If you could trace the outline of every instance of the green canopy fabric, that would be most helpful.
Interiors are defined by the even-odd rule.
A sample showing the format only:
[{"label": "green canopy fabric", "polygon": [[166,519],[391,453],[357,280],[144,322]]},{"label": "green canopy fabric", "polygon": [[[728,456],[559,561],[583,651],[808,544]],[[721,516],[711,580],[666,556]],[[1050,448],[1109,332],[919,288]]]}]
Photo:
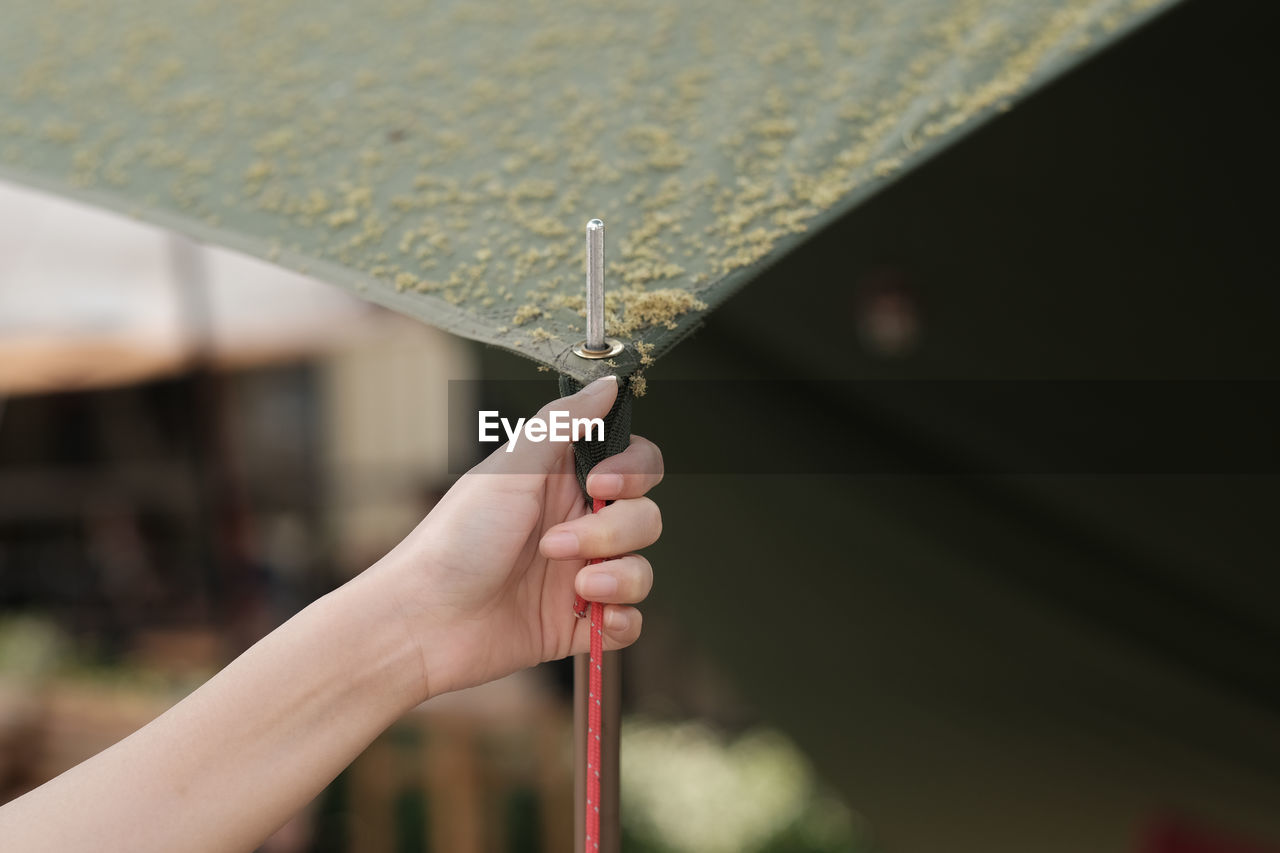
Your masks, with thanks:
[{"label": "green canopy fabric", "polygon": [[118,0],[10,0],[0,34],[0,178],[76,196],[304,271],[452,332],[518,352],[582,380],[601,368],[568,352],[583,335],[583,224],[594,216],[608,223],[609,332],[630,344],[613,368],[630,373],[667,351],[708,311],[811,232],[1026,92],[1174,2],[1170,0],[926,0],[657,2],[649,0],[523,2],[364,0],[354,3],[290,0]]}]

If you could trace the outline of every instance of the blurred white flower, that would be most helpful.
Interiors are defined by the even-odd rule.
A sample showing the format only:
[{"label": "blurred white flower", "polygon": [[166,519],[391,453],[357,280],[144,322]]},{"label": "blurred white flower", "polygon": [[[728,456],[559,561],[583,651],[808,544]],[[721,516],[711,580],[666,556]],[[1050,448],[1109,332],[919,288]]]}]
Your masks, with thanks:
[{"label": "blurred white flower", "polygon": [[633,719],[622,726],[622,806],[628,821],[682,853],[746,853],[758,849],[804,814],[815,794],[814,775],[802,754],[782,734],[764,729],[751,731],[730,742],[700,722],[665,724]]}]

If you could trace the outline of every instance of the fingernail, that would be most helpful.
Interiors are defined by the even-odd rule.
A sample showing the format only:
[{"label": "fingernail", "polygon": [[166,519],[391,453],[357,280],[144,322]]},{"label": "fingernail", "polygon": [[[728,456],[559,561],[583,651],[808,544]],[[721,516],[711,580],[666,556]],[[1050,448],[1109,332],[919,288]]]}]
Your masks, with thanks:
[{"label": "fingernail", "polygon": [[613,595],[617,592],[619,584],[617,578],[604,572],[596,572],[584,576],[580,584],[580,590],[585,598],[594,599]]},{"label": "fingernail", "polygon": [[577,556],[580,546],[578,535],[568,531],[560,531],[546,535],[541,541],[541,550],[546,556],[555,559]]},{"label": "fingernail", "polygon": [[588,396],[595,396],[607,390],[608,388],[617,386],[618,378],[614,375],[607,375],[593,381],[584,388],[582,393]]},{"label": "fingernail", "polygon": [[625,611],[615,609],[606,611],[604,622],[606,628],[612,631],[623,631],[628,627],[630,620],[629,614]]},{"label": "fingernail", "polygon": [[588,492],[594,497],[609,499],[615,497],[621,493],[624,482],[623,475],[615,473],[592,474],[588,479]]}]

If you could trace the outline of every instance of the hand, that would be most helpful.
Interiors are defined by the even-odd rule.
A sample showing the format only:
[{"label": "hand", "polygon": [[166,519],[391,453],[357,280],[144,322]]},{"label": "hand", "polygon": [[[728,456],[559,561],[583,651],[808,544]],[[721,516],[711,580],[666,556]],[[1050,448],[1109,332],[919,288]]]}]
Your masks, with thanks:
[{"label": "hand", "polygon": [[[653,582],[649,562],[628,552],[656,541],[662,527],[657,507],[643,495],[662,478],[662,458],[654,445],[636,437],[626,451],[598,465],[587,480],[592,496],[617,501],[597,515],[589,514],[575,476],[571,444],[519,441],[510,455],[500,449],[462,478],[412,534],[369,571],[311,604],[141,731],[0,809],[0,834],[6,850],[192,851],[202,853],[252,849],[328,784],[373,738],[413,706],[432,695],[494,679],[523,667],[588,649],[589,623],[571,613],[575,588],[589,599],[605,602],[605,647],[621,648],[639,637],[640,613],[628,605],[644,598]],[[617,382],[602,381],[544,409],[568,410],[571,417],[603,417],[616,398]],[[607,562],[584,568],[586,558],[615,558]],[[156,815],[180,815],[181,820],[154,820]]]},{"label": "hand", "polygon": [[[605,602],[604,625],[605,649],[618,649],[635,642],[641,631],[641,613],[631,605],[644,599],[652,587],[652,569],[646,558],[630,552],[656,542],[662,526],[658,507],[644,495],[662,479],[662,457],[655,444],[634,436],[627,450],[598,464],[588,476],[587,488],[592,497],[615,501],[596,515],[589,511],[575,475],[572,444],[519,440],[510,454],[502,447],[461,478],[417,528],[373,569],[393,576],[401,613],[420,648],[423,664],[423,698],[488,681],[532,665],[589,650],[589,620],[576,617],[571,610],[576,591],[589,601]],[[551,410],[568,411],[571,418],[605,416],[617,395],[617,381],[610,376],[543,408],[542,418]],[[591,558],[605,558],[606,562],[586,567]]]}]

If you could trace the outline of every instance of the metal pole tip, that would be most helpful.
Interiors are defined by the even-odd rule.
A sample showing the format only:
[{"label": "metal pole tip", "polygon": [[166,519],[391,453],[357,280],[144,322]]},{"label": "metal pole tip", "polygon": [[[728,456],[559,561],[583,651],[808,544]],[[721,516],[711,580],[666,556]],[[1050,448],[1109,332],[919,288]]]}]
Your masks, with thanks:
[{"label": "metal pole tip", "polygon": [[605,336],[604,256],[605,226],[601,219],[591,219],[586,226],[586,297],[585,301],[586,327],[586,339],[573,348],[573,352],[581,357],[590,359],[607,358],[622,352],[622,344]]}]

